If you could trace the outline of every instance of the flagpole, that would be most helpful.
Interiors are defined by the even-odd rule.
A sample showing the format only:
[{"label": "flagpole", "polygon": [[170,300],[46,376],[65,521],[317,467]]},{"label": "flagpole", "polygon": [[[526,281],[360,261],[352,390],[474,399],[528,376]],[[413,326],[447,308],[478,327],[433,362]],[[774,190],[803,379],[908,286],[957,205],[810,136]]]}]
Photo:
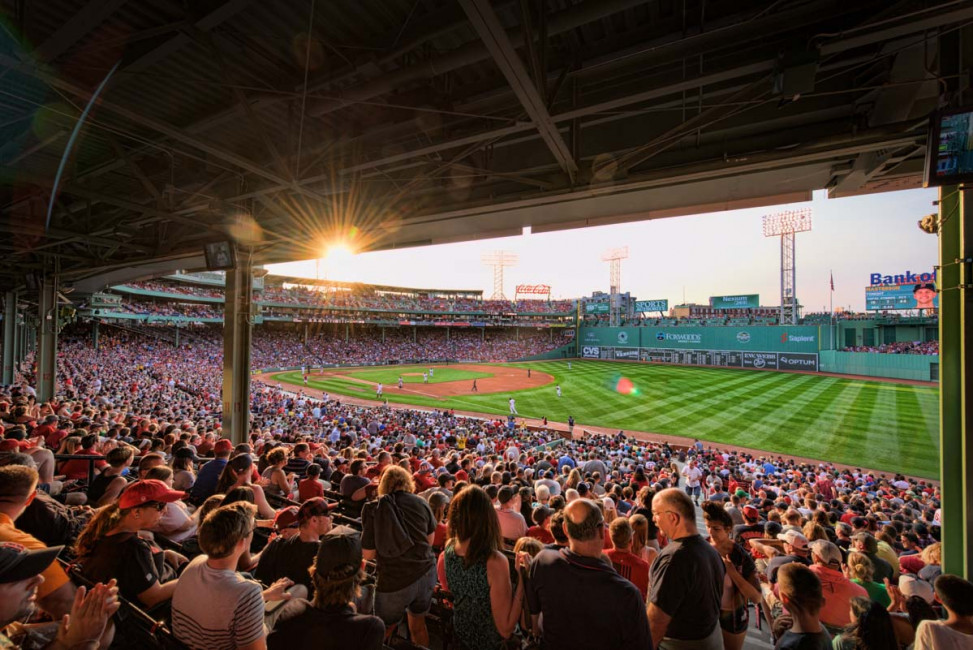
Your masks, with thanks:
[{"label": "flagpole", "polygon": [[830,273],[830,294],[829,292],[830,300],[829,305],[831,324],[831,337],[832,350],[836,350],[835,333],[835,320],[833,308],[833,295],[834,291],[833,274],[833,269]]}]

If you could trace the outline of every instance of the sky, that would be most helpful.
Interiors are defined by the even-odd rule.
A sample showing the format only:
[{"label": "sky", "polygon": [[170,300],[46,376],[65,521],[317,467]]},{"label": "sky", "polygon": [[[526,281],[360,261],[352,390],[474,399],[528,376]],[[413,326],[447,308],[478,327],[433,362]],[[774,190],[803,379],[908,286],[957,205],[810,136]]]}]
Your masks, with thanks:
[{"label": "sky", "polygon": [[621,263],[621,289],[639,299],[668,299],[670,307],[685,302],[706,304],[710,296],[759,293],[761,306],[780,305],[780,238],[765,238],[762,233],[762,215],[807,207],[812,208],[813,230],[796,235],[797,295],[806,312],[829,311],[830,273],[834,275],[834,306],[863,312],[870,273],[893,274],[931,271],[938,259],[937,238],[920,231],[916,221],[937,209],[934,203],[939,193],[933,189],[919,189],[829,200],[825,191],[815,192],[812,201],[765,208],[727,211],[625,224],[433,246],[335,256],[331,259],[268,265],[272,273],[418,288],[483,290],[487,299],[493,292],[493,269],[480,262],[481,254],[501,250],[518,254],[518,264],[505,270],[504,293],[511,299],[516,284],[550,284],[553,298],[576,298],[609,289],[609,264],[600,259],[604,250],[628,245],[630,257]]}]

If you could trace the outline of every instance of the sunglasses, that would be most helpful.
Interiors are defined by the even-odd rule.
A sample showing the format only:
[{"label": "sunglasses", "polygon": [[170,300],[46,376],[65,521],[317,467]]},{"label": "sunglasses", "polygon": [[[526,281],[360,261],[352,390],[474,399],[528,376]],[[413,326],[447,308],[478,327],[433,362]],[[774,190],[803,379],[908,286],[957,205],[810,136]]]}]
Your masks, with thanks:
[{"label": "sunglasses", "polygon": [[147,508],[152,508],[160,512],[164,510],[167,504],[163,502],[152,502],[145,504],[140,507]]}]

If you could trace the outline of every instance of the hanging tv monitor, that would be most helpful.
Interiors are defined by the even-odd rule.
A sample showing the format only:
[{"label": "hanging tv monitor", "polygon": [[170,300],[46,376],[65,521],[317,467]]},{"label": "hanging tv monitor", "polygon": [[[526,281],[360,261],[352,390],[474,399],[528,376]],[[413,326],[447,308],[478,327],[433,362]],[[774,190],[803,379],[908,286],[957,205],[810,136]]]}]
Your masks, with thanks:
[{"label": "hanging tv monitor", "polygon": [[973,182],[973,106],[961,109],[945,110],[934,112],[930,119],[924,180],[925,187],[961,184]]}]

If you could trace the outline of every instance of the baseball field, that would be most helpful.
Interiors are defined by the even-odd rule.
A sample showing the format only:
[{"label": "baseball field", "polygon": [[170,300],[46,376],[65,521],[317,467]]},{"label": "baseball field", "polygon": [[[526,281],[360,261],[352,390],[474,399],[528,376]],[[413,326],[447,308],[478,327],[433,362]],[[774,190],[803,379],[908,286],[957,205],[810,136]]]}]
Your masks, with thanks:
[{"label": "baseball field", "polygon": [[[586,361],[553,361],[515,364],[436,366],[425,383],[422,376],[427,367],[408,366],[330,370],[310,376],[309,388],[365,399],[374,399],[378,381],[383,384],[383,397],[390,402],[502,415],[509,412],[508,399],[514,397],[519,415],[562,422],[573,416],[578,424],[699,438],[703,440],[938,479],[938,387],[864,380],[820,375]],[[274,374],[274,380],[299,386],[303,383],[299,371]],[[396,387],[401,375],[404,388]],[[472,391],[474,378],[477,382],[477,392]],[[559,384],[563,396],[555,394]]]}]

